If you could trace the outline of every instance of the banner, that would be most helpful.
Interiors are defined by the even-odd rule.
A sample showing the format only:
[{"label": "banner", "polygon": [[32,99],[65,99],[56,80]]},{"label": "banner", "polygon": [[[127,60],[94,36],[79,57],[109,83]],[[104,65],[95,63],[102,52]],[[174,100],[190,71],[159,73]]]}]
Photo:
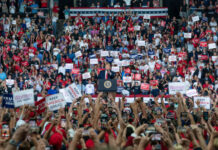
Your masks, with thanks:
[{"label": "banner", "polygon": [[212,56],[212,61],[215,62],[218,58],[218,56]]},{"label": "banner", "polygon": [[87,79],[91,78],[91,76],[90,72],[85,72],[87,73],[83,73],[82,76],[83,79]]},{"label": "banner", "polygon": [[150,20],[150,15],[146,14],[143,16],[143,19],[146,19]]},{"label": "banner", "polygon": [[98,64],[98,59],[90,59],[90,64]]},{"label": "banner", "polygon": [[216,49],[216,43],[210,43],[209,45],[208,43],[208,48],[211,49]]},{"label": "banner", "polygon": [[132,81],[132,77],[130,76],[126,76],[128,77],[123,77],[123,82],[126,83],[131,83]]},{"label": "banner", "polygon": [[195,22],[200,20],[199,17],[200,16],[194,16],[193,18],[192,16],[192,21]]},{"label": "banner", "polygon": [[66,89],[69,94],[73,100],[82,96],[81,94],[81,90],[80,92],[76,85],[74,82],[73,84],[69,85]]},{"label": "banner", "polygon": [[35,102],[36,110],[38,114],[43,114],[41,113],[45,112],[46,108],[46,103],[45,98],[43,98]]},{"label": "banner", "polygon": [[200,43],[200,47],[207,47],[207,42],[201,41]]},{"label": "banner", "polygon": [[101,54],[101,57],[104,57],[109,56],[109,52],[108,51],[104,51],[102,50],[100,54]]},{"label": "banner", "polygon": [[186,95],[189,97],[197,96],[198,94],[196,90],[197,89],[191,89],[186,91]]},{"label": "banner", "polygon": [[172,56],[168,56],[170,57],[168,58],[170,62],[174,62],[177,61],[177,56],[173,55],[170,55]]},{"label": "banner", "polygon": [[157,86],[158,84],[158,80],[150,80],[150,85],[153,86]]},{"label": "banner", "polygon": [[25,104],[30,105],[34,105],[34,93],[33,89],[27,89],[29,90],[24,90],[13,93],[13,98],[15,107],[23,106]]},{"label": "banner", "polygon": [[114,72],[119,72],[120,69],[119,66],[112,66],[111,70]]},{"label": "banner", "polygon": [[200,105],[199,103],[200,107],[204,107],[206,109],[210,109],[210,98],[208,97],[194,97],[194,108],[198,108],[197,103],[198,100],[200,103]]},{"label": "banner", "polygon": [[54,111],[55,111],[61,108],[65,108],[66,102],[64,98],[62,93],[57,93],[59,94],[56,94],[46,97],[46,103],[49,109],[49,110]]},{"label": "banner", "polygon": [[151,86],[147,83],[141,83],[141,88],[140,86],[141,90],[144,90],[149,91],[150,87]]},{"label": "banner", "polygon": [[110,56],[113,57],[118,57],[119,52],[117,51],[110,51]]},{"label": "banner", "polygon": [[132,74],[132,79],[135,80],[141,80],[141,74]]},{"label": "banner", "polygon": [[14,108],[14,106],[13,95],[11,94],[4,94],[2,98],[2,107],[9,108]]},{"label": "banner", "polygon": [[82,55],[81,51],[77,51],[75,54],[76,59],[77,58],[81,56],[82,56]]},{"label": "banner", "polygon": [[137,25],[138,26],[134,26],[134,30],[136,31],[140,31],[141,26]]},{"label": "banner", "polygon": [[75,68],[71,70],[73,71],[70,73],[75,74],[79,74],[80,73],[80,69],[79,68]]},{"label": "banner", "polygon": [[59,89],[59,93],[62,93],[64,98],[67,104],[68,103],[72,103],[72,98],[71,97],[65,88],[61,89]]},{"label": "banner", "polygon": [[138,46],[145,46],[145,41],[138,41]]},{"label": "banner", "polygon": [[137,15],[142,17],[146,14],[150,16],[150,18],[155,17],[166,17],[168,14],[168,8],[160,8],[162,7],[154,8],[136,8],[132,7],[134,8],[126,9],[125,7],[121,8],[88,8],[84,8],[74,7],[70,9],[70,16],[72,17],[76,17],[80,12],[80,16],[85,17],[92,17],[96,16],[96,14],[101,17],[105,16],[105,13],[111,14],[114,13],[114,15],[118,15],[121,12],[130,12]]},{"label": "banner", "polygon": [[130,61],[128,60],[122,60],[121,63],[122,61],[122,66],[125,66],[123,67],[128,66],[130,65]]},{"label": "banner", "polygon": [[73,63],[66,63],[65,65],[65,69],[73,69],[74,66]]},{"label": "banner", "polygon": [[184,38],[191,38],[192,34],[193,33],[184,33]]},{"label": "banner", "polygon": [[187,89],[186,84],[185,82],[170,82],[168,83],[169,93],[170,95],[174,95],[178,92],[182,94],[186,94],[186,87]]}]

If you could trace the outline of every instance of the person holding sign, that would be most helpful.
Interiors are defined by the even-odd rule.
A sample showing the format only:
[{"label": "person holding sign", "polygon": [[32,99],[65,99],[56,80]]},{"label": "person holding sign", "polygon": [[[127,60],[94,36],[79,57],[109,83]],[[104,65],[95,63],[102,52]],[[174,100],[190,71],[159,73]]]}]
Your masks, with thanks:
[{"label": "person holding sign", "polygon": [[105,70],[101,71],[99,74],[98,79],[107,79],[105,80],[110,79],[114,79],[115,75],[115,74],[112,70],[111,72],[111,67],[109,63],[107,63],[105,67]]}]

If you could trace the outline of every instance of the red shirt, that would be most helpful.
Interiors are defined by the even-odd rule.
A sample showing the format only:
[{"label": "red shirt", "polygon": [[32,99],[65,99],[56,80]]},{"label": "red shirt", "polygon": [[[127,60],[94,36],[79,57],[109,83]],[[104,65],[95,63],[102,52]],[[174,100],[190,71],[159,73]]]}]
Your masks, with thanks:
[{"label": "red shirt", "polygon": [[29,54],[33,53],[35,56],[37,49],[34,47],[29,47]]},{"label": "red shirt", "polygon": [[47,0],[41,0],[41,6],[42,8],[46,8],[47,6]]}]

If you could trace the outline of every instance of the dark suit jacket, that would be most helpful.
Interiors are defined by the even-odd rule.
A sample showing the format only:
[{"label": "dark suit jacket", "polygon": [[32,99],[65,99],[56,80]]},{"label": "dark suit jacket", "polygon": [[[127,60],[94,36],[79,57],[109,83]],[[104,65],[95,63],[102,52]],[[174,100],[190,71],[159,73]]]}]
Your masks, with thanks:
[{"label": "dark suit jacket", "polygon": [[[98,79],[105,79],[105,75],[106,71],[104,70],[100,72],[98,76]],[[108,72],[108,79],[114,79],[115,75],[116,74],[112,71],[109,71],[112,73],[109,74]]]}]

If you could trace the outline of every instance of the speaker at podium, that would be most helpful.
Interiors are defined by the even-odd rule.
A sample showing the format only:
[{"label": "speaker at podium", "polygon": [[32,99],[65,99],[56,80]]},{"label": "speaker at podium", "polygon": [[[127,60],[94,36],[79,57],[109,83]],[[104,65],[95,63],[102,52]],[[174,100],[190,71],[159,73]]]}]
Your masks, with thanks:
[{"label": "speaker at podium", "polygon": [[113,79],[99,79],[98,82],[98,91],[103,92],[116,92],[117,90],[117,80]]}]

